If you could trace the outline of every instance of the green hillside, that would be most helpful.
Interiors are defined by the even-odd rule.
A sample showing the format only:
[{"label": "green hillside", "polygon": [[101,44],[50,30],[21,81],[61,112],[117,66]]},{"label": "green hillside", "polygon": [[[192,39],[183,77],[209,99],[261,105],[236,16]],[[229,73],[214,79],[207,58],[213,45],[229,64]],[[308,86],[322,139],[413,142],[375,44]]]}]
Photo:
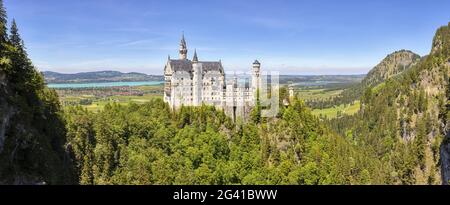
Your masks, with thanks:
[{"label": "green hillside", "polygon": [[[389,79],[384,83],[374,88],[367,88],[362,98],[362,109],[358,115],[330,121],[331,126],[339,133],[355,140],[375,157],[381,159],[384,165],[386,174],[386,181],[399,184],[433,184],[448,183],[448,138],[447,134],[448,126],[449,73],[450,65],[450,29],[447,25],[437,30],[434,40],[432,52],[406,71],[399,75]],[[441,170],[444,178],[441,182]]]},{"label": "green hillside", "polygon": [[346,105],[351,104],[358,100],[363,94],[366,89],[377,86],[387,80],[400,74],[409,69],[416,64],[421,59],[419,55],[407,50],[401,50],[390,54],[385,58],[366,75],[362,82],[344,90],[341,94],[330,99],[322,100],[317,100],[312,103],[308,103],[314,108],[331,108],[337,106]]}]

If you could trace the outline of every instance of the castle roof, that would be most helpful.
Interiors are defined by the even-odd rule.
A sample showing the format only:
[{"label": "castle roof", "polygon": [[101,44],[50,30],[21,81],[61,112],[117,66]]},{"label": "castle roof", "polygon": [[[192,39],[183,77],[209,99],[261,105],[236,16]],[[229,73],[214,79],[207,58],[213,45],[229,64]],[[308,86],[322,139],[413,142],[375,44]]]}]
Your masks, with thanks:
[{"label": "castle roof", "polygon": [[181,46],[183,46],[185,48],[187,48],[187,44],[185,39],[184,32],[182,35],[181,44],[180,42]]},{"label": "castle roof", "polygon": [[193,60],[193,62],[198,62],[198,58],[196,50],[195,49]]},{"label": "castle roof", "polygon": [[169,60],[169,63],[171,68],[174,72],[179,71],[184,71],[188,72],[192,71],[193,67],[192,66],[192,62],[190,60],[186,59],[184,60]]},{"label": "castle roof", "polygon": [[202,64],[202,69],[205,71],[218,71],[223,73],[224,70],[222,65],[221,62],[200,62],[202,61],[198,62]]},{"label": "castle roof", "polygon": [[[178,71],[182,71],[189,72],[193,71],[193,65],[192,67],[193,61],[187,59],[185,60],[171,60],[173,59],[169,60],[169,64],[171,68],[174,72]],[[202,70],[205,72],[213,71],[217,71],[223,73],[224,73],[224,70],[222,65],[220,61],[219,62],[215,62],[211,61],[210,62],[206,61],[199,61],[198,63],[202,64]]]}]

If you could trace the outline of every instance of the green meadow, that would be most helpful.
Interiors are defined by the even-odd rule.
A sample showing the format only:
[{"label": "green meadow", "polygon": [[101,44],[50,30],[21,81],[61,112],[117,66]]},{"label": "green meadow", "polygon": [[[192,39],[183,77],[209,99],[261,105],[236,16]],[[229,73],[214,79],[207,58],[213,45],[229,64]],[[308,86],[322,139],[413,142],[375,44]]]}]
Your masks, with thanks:
[{"label": "green meadow", "polygon": [[357,113],[360,109],[360,101],[356,101],[355,103],[351,105],[347,104],[348,105],[342,105],[336,106],[332,108],[322,109],[316,109],[312,111],[312,114],[316,116],[323,117],[330,119],[338,117],[340,115],[353,115]]}]

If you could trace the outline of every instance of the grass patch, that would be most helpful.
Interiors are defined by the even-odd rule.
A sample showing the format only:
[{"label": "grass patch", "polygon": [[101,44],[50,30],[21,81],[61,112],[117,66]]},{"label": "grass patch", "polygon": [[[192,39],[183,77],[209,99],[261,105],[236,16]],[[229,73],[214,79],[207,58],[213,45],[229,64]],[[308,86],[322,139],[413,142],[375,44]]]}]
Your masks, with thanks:
[{"label": "grass patch", "polygon": [[300,98],[306,101],[315,100],[326,100],[337,96],[341,94],[344,91],[341,89],[301,89],[297,91],[296,92]]},{"label": "grass patch", "polygon": [[342,105],[331,108],[323,109],[316,109],[312,111],[313,115],[321,117],[325,117],[330,119],[335,118],[337,117],[339,113],[343,115],[353,115],[357,113],[360,109],[360,105],[361,105],[360,101],[356,101],[355,103],[351,105],[347,104],[348,105]]}]

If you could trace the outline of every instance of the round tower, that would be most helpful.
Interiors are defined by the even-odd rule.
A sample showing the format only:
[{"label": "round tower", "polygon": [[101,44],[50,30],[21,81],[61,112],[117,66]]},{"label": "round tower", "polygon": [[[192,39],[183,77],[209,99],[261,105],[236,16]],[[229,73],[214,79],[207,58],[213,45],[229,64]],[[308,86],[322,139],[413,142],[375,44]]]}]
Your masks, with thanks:
[{"label": "round tower", "polygon": [[255,60],[254,64],[253,62],[252,77],[252,89],[256,91],[256,90],[260,88],[261,76],[261,65],[259,61],[257,60]]},{"label": "round tower", "polygon": [[255,60],[254,64],[253,62],[252,75],[252,87],[251,87],[253,95],[252,100],[253,98],[252,103],[256,103],[257,101],[259,89],[261,89],[261,65],[259,61],[257,60]]},{"label": "round tower", "polygon": [[295,91],[293,86],[289,86],[289,96],[290,100],[294,99],[295,95]]},{"label": "round tower", "polygon": [[202,65],[199,63],[197,53],[195,50],[194,57],[192,62],[193,70],[193,106],[200,106],[202,103],[202,96],[203,82],[202,77],[203,79],[202,72]]}]

